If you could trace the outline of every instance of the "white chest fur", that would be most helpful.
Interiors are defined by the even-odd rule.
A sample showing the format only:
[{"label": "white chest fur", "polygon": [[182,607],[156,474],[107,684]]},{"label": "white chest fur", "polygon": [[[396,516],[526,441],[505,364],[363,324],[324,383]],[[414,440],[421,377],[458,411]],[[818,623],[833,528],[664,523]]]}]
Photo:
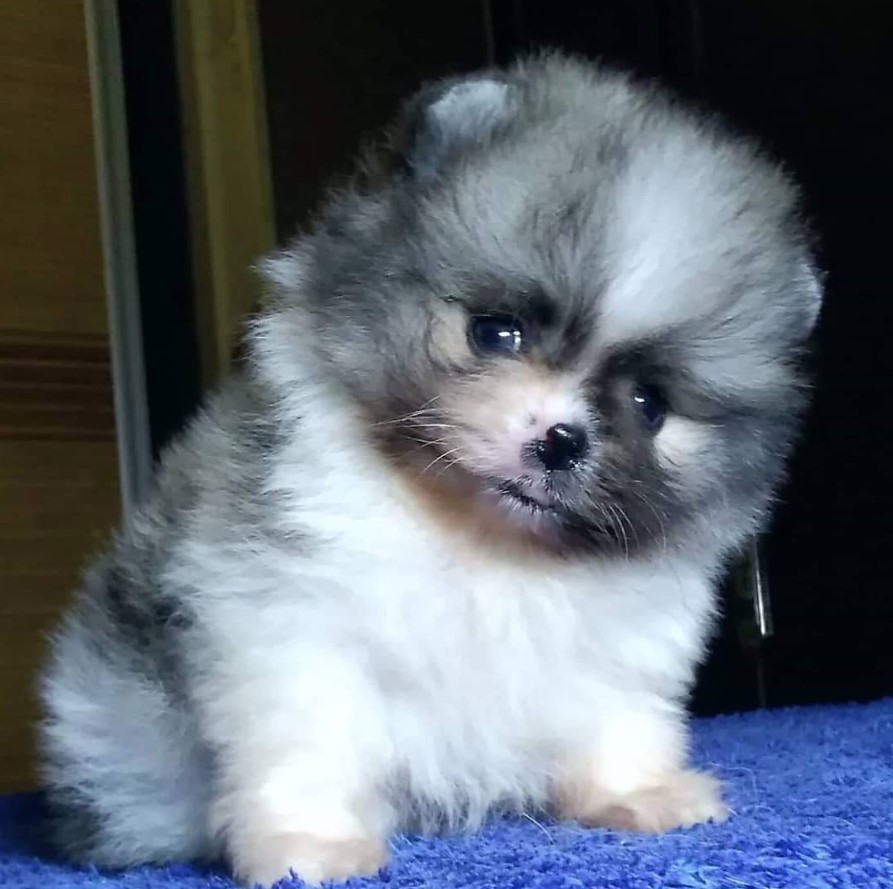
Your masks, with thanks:
[{"label": "white chest fur", "polygon": [[185,544],[175,572],[209,590],[204,619],[221,647],[220,665],[200,688],[210,740],[232,746],[233,720],[248,729],[233,754],[250,767],[274,760],[282,764],[260,784],[287,809],[295,793],[306,793],[308,778],[331,785],[338,770],[373,776],[376,782],[393,782],[452,821],[476,821],[493,803],[543,797],[560,751],[583,738],[597,739],[619,722],[672,701],[685,690],[712,605],[706,573],[677,559],[562,561],[538,558],[511,559],[453,537],[374,463],[364,463],[362,456],[329,450],[309,482],[305,468],[297,480],[284,462],[277,489],[295,493],[285,521],[308,536],[307,548],[224,549],[194,541]]}]

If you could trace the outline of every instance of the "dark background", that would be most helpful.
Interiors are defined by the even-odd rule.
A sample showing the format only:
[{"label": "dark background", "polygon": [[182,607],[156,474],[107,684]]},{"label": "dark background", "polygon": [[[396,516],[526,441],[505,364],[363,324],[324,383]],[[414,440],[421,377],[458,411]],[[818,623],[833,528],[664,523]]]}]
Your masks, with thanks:
[{"label": "dark background", "polygon": [[[888,269],[893,237],[893,119],[889,90],[893,35],[884,3],[852,0],[846,4],[779,0],[575,0],[458,0],[436,9],[417,0],[259,0],[277,225],[284,240],[304,221],[331,175],[346,171],[360,139],[385,121],[421,80],[510,60],[517,52],[537,46],[558,47],[600,58],[669,83],[683,95],[723,113],[738,128],[756,135],[786,162],[804,186],[809,211],[821,240],[820,261],[828,275],[826,304],[815,340],[816,397],[774,524],[760,547],[769,595],[775,634],[761,641],[754,631],[752,602],[729,587],[723,630],[701,679],[695,705],[700,712],[893,695],[893,521],[893,470],[888,456],[893,430],[893,350],[887,347],[893,320]],[[182,174],[176,174],[176,115],[168,117],[166,136],[145,123],[153,71],[163,71],[164,34],[142,31],[131,21],[139,64],[132,63],[128,84],[137,126],[134,159],[137,187],[169,191],[168,207],[137,201],[138,221],[149,251],[153,226],[176,239],[178,212],[182,224]],[[156,383],[150,390],[156,439],[162,440],[179,425],[193,398],[194,356],[190,358],[187,317],[178,353],[163,346],[164,327],[174,319],[169,304],[164,318],[148,319],[147,354],[173,356],[153,364]],[[169,286],[185,287],[181,265],[160,270],[147,260],[146,274],[176,278]],[[181,369],[188,386],[169,400],[171,381]],[[121,4],[133,20],[141,4]]]}]

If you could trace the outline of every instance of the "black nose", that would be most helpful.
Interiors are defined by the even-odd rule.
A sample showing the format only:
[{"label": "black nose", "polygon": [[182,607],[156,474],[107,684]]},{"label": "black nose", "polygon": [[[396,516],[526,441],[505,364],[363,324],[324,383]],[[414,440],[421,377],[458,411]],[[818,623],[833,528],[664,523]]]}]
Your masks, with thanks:
[{"label": "black nose", "polygon": [[536,451],[538,458],[547,470],[566,470],[571,468],[585,455],[588,445],[587,435],[584,429],[578,426],[563,424],[556,424],[547,431],[544,439],[537,442]]}]

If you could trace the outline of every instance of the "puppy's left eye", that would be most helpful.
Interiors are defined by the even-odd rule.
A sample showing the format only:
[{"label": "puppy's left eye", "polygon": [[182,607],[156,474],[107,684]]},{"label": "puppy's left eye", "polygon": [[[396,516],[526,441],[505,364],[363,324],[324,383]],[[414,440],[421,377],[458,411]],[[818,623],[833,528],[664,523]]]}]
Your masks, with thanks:
[{"label": "puppy's left eye", "polygon": [[469,331],[472,341],[479,352],[486,354],[516,354],[521,351],[524,341],[524,330],[517,319],[507,315],[489,315],[472,318]]},{"label": "puppy's left eye", "polygon": [[668,409],[666,395],[660,387],[650,384],[640,384],[633,390],[632,399],[644,426],[649,432],[654,433],[658,432],[665,421]]}]

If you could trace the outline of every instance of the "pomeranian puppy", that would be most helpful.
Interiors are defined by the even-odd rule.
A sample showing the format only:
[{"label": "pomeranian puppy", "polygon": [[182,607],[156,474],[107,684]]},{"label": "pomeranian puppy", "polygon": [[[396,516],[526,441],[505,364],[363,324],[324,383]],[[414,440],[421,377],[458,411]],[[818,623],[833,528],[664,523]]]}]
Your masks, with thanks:
[{"label": "pomeranian puppy", "polygon": [[56,635],[42,680],[44,773],[65,852],[103,867],[226,856],[240,880],[269,884],[293,871],[309,883],[377,871],[393,831],[468,828],[493,811],[541,810],[589,824],[656,833],[726,816],[717,782],[687,766],[685,702],[715,614],[715,585],[733,555],[763,526],[806,398],[799,357],[819,311],[821,291],[793,184],[751,145],[654,90],[581,60],[552,55],[428,86],[411,100],[385,140],[363,159],[351,184],[330,196],[310,231],[261,264],[270,299],[248,334],[250,360],[207,404],[162,460],[154,491],[91,569]]}]

